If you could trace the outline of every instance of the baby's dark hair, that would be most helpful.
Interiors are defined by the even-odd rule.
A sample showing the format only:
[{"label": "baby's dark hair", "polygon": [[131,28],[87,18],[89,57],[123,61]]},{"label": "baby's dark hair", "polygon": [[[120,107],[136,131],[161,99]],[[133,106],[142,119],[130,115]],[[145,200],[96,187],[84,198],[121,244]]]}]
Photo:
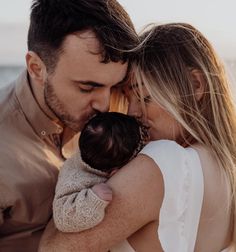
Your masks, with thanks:
[{"label": "baby's dark hair", "polygon": [[124,114],[116,112],[104,112],[106,113],[101,113],[91,119],[85,126],[81,132],[79,142],[79,146],[82,160],[94,169],[109,173],[115,168],[120,168],[124,165],[131,159],[136,156],[143,147],[148,138],[147,129],[134,117]]}]

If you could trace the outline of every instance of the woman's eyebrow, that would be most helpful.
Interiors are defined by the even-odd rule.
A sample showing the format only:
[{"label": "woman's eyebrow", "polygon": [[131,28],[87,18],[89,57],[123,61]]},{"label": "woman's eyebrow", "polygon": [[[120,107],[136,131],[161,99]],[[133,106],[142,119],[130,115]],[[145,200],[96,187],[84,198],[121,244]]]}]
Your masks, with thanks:
[{"label": "woman's eyebrow", "polygon": [[[130,84],[129,87],[130,90],[134,88],[137,89],[135,88],[139,88],[139,84],[137,83],[132,83],[134,84]],[[142,86],[144,86],[143,82],[141,85]]]}]

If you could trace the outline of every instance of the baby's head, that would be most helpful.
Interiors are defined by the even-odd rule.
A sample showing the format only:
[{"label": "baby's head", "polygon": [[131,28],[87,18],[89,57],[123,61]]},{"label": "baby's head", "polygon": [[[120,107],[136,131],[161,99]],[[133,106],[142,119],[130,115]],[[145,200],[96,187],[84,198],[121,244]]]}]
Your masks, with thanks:
[{"label": "baby's head", "polygon": [[104,112],[106,113],[101,113],[91,119],[85,126],[81,132],[79,143],[79,146],[82,160],[93,168],[108,173],[115,169],[120,168],[128,162],[131,158],[135,157],[144,145],[148,138],[147,129],[137,120],[133,117],[121,113],[113,112]]}]

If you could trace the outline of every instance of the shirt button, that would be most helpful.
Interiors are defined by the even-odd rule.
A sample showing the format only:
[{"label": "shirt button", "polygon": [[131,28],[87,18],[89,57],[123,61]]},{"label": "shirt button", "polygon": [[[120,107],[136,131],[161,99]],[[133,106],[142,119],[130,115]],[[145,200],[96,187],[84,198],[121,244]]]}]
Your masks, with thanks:
[{"label": "shirt button", "polygon": [[46,131],[42,130],[44,131],[41,131],[41,135],[44,136],[46,135]]},{"label": "shirt button", "polygon": [[56,132],[59,134],[63,131],[62,130],[61,128],[57,128]]}]

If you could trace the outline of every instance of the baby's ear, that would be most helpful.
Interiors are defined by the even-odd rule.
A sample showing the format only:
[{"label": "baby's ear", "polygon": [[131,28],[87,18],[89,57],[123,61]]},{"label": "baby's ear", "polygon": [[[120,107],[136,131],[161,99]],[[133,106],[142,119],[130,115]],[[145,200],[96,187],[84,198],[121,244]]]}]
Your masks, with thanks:
[{"label": "baby's ear", "polygon": [[194,92],[195,94],[195,98],[197,101],[201,100],[202,97],[204,93],[205,89],[206,81],[203,74],[200,70],[194,69],[195,70],[191,70],[191,72],[190,72],[192,80]]},{"label": "baby's ear", "polygon": [[120,169],[116,168],[112,170],[109,177],[111,177]]}]

